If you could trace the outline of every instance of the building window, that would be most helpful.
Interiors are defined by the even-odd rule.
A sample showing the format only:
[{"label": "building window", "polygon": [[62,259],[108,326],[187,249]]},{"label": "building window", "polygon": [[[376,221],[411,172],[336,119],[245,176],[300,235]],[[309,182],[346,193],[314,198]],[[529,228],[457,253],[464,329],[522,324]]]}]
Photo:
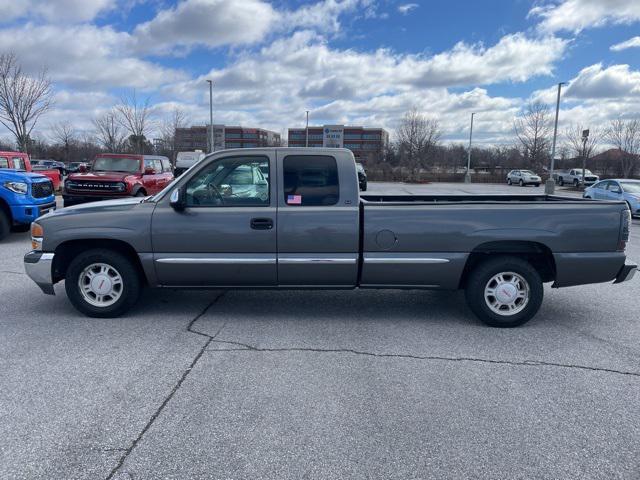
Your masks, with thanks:
[{"label": "building window", "polygon": [[344,134],[344,139],[347,140],[359,140],[361,139],[361,135],[359,134]]},{"label": "building window", "polygon": [[363,134],[362,137],[362,139],[367,140],[380,140],[380,135],[378,134]]}]

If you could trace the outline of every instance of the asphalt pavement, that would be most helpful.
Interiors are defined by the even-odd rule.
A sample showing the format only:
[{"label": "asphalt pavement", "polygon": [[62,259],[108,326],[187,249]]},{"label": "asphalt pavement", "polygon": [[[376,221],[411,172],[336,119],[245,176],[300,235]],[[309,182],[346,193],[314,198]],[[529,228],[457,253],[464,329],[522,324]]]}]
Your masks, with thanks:
[{"label": "asphalt pavement", "polygon": [[[56,297],[44,296],[24,273],[21,256],[29,249],[28,234],[13,234],[0,247],[0,479],[201,479],[452,478],[640,479],[640,317],[637,310],[640,279],[619,285],[601,284],[545,291],[545,301],[537,317],[521,328],[504,330],[485,327],[468,311],[461,292],[383,291],[148,291],[130,315],[119,319],[89,319],[78,314],[66,300],[63,285],[56,285]],[[371,184],[370,193],[521,193],[520,187],[453,184]],[[640,222],[635,219],[628,256],[640,261]]]}]

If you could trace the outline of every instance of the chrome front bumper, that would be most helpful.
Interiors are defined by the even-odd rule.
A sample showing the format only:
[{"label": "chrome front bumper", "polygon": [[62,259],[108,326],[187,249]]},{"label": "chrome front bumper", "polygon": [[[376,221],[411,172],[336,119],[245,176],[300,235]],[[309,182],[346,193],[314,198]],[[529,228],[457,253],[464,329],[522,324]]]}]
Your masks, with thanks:
[{"label": "chrome front bumper", "polygon": [[46,253],[35,251],[31,251],[24,256],[24,266],[27,274],[41,289],[45,294],[54,295],[53,278],[52,269],[54,257],[54,253]]},{"label": "chrome front bumper", "polygon": [[638,268],[637,265],[623,265],[614,282],[615,284],[625,282],[631,280],[634,276]]}]

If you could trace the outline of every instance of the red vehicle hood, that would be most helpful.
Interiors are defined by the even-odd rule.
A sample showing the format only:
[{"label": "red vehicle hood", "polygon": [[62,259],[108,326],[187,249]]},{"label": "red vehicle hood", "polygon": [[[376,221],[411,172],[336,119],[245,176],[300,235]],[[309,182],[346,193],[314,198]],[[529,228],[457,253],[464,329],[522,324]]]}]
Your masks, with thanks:
[{"label": "red vehicle hood", "polygon": [[111,181],[115,182],[120,181],[124,181],[126,177],[136,176],[140,176],[140,174],[133,173],[115,172],[97,172],[75,173],[70,174],[68,177],[69,180],[94,181]]}]

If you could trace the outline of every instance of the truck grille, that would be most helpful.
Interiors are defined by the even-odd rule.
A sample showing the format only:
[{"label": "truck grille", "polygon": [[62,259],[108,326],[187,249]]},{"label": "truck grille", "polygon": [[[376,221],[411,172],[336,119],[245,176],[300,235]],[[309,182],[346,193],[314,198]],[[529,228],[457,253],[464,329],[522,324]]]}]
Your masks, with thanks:
[{"label": "truck grille", "polygon": [[85,191],[116,192],[120,192],[123,190],[120,183],[112,182],[88,181],[67,181],[65,185],[68,190],[81,191]]},{"label": "truck grille", "polygon": [[32,183],[31,189],[33,198],[44,198],[53,195],[53,185],[51,181],[45,181],[43,182]]}]

